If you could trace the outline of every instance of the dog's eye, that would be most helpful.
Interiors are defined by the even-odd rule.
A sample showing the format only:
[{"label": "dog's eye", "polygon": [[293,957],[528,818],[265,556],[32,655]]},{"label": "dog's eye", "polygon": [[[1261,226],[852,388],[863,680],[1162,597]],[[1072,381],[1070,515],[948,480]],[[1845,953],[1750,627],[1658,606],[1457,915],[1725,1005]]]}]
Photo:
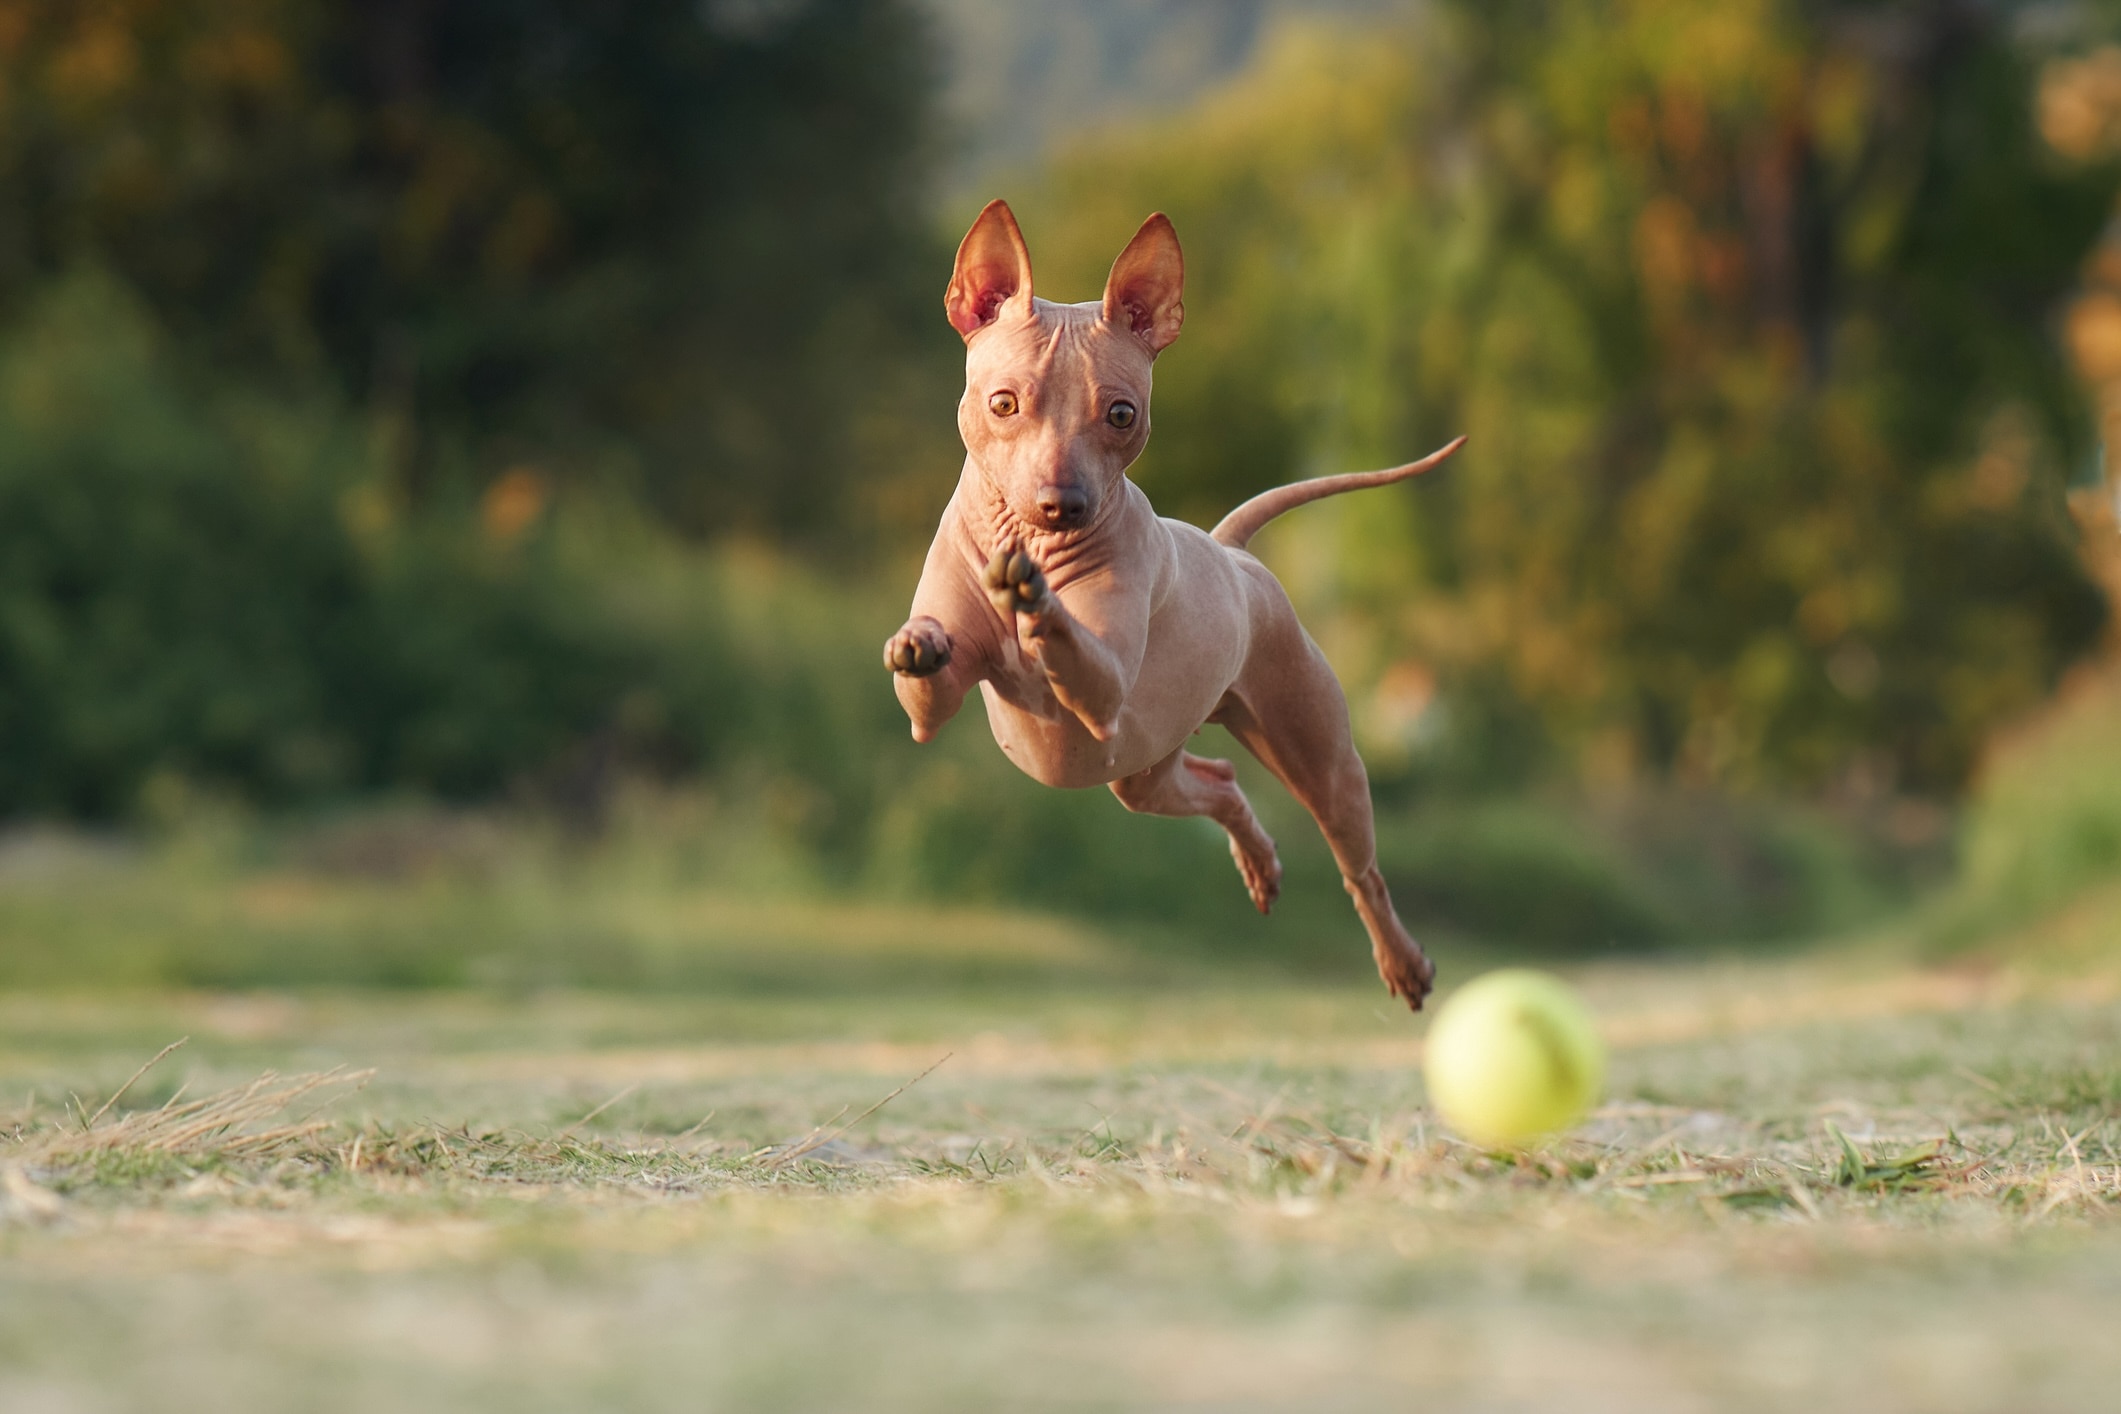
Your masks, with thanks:
[{"label": "dog's eye", "polygon": [[1107,420],[1114,428],[1125,429],[1131,427],[1136,419],[1137,411],[1132,403],[1121,400],[1113,403],[1108,412]]},{"label": "dog's eye", "polygon": [[1018,411],[1018,403],[1015,393],[1003,391],[990,396],[988,403],[991,414],[1002,418],[1013,415]]}]

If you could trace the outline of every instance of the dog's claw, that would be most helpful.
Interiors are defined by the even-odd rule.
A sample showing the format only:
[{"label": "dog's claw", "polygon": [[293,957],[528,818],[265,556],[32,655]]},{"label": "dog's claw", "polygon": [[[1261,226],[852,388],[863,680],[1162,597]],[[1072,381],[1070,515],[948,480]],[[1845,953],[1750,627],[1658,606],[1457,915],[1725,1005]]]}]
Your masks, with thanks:
[{"label": "dog's claw", "polygon": [[904,626],[886,645],[883,656],[886,666],[896,673],[915,678],[930,676],[948,664],[953,656],[950,635],[932,620],[917,620]]},{"label": "dog's claw", "polygon": [[985,583],[999,610],[1007,617],[1017,614],[1039,614],[1046,606],[1049,588],[1041,569],[1018,544],[1010,543],[998,548],[985,571]]}]

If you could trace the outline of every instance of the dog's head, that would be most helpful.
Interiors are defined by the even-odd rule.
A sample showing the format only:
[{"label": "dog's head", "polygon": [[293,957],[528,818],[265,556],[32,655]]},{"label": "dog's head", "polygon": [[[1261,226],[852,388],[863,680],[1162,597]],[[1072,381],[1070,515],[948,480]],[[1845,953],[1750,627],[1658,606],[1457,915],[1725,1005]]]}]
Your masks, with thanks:
[{"label": "dog's head", "polygon": [[1183,257],[1170,221],[1160,213],[1150,216],[1115,262],[1101,302],[1062,306],[1034,297],[1028,248],[1008,206],[997,199],[983,210],[959,249],[945,304],[949,319],[967,342],[967,387],[957,417],[969,454],[1020,521],[1045,529],[1070,533],[1095,525],[1148,438],[1152,364],[1157,354],[1177,337],[1182,323]]}]

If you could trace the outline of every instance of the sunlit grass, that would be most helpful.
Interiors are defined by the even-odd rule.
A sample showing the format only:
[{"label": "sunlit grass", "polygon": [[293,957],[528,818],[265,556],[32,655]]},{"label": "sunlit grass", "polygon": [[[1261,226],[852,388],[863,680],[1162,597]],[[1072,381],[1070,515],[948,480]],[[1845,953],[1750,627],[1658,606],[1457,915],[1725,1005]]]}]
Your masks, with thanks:
[{"label": "sunlit grass", "polygon": [[[249,855],[242,831],[125,850],[70,838],[14,854],[0,897],[0,1275],[0,1408],[799,1409],[1062,1408],[1367,1409],[1430,1400],[1446,1408],[2093,1408],[2117,1374],[2103,1337],[2121,1246],[2121,965],[2089,920],[2064,945],[1927,967],[1886,937],[1831,950],[1573,966],[1615,1053],[1606,1103],[1574,1132],[1524,1154],[1472,1149],[1436,1124],[1419,1079],[1424,1026],[1381,992],[1343,905],[1274,925],[1303,935],[1292,959],[1218,926],[1167,936],[1097,921],[820,887],[762,855],[752,879],[704,870],[646,829],[600,851],[416,815],[408,832],[321,833]],[[1448,994],[1493,958],[1446,938],[1435,946]]]},{"label": "sunlit grass", "polygon": [[1438,1128],[1418,1079],[1422,1027],[1369,987],[1239,978],[849,995],[427,992],[10,994],[0,1009],[0,1396],[53,1408],[153,1407],[213,1392],[219,1408],[410,1408],[930,1408],[943,1396],[1004,1408],[1363,1408],[1424,1397],[1466,1409],[1577,1405],[1642,1408],[2058,1408],[2097,1397],[2116,1374],[2105,1333],[2121,1239],[2121,971],[1942,973],[1850,956],[1578,970],[1616,1051],[1607,1103],[1576,1132],[1524,1154],[1479,1151]]}]

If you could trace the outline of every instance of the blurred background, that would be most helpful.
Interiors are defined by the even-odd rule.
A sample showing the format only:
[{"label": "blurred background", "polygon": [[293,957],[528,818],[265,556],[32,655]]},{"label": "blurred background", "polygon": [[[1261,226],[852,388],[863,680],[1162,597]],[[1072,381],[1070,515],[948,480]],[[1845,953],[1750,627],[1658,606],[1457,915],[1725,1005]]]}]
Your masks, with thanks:
[{"label": "blurred background", "polygon": [[1188,252],[1188,329],[1159,365],[1156,438],[1134,474],[1163,512],[1203,523],[1273,483],[1402,461],[1470,433],[1445,473],[1292,515],[1259,542],[1347,684],[1380,809],[1384,868],[1416,933],[1459,958],[1721,950],[1893,933],[1940,957],[2035,945],[2096,946],[2121,922],[2121,696],[2112,625],[2121,564],[2103,448],[2121,415],[2121,9],[2098,2],[1238,0],[0,0],[0,983],[539,985],[860,989],[989,978],[1144,983],[1197,968],[1362,977],[1368,954],[1311,823],[1256,770],[1246,777],[1291,871],[1276,919],[1253,918],[1213,826],[1129,817],[1103,792],[1049,792],[1007,766],[975,711],[916,749],[878,659],[957,474],[961,345],[940,311],[955,240],[991,195],[1015,205],[1046,297],[1087,300],[1146,213],[1170,212]]}]

